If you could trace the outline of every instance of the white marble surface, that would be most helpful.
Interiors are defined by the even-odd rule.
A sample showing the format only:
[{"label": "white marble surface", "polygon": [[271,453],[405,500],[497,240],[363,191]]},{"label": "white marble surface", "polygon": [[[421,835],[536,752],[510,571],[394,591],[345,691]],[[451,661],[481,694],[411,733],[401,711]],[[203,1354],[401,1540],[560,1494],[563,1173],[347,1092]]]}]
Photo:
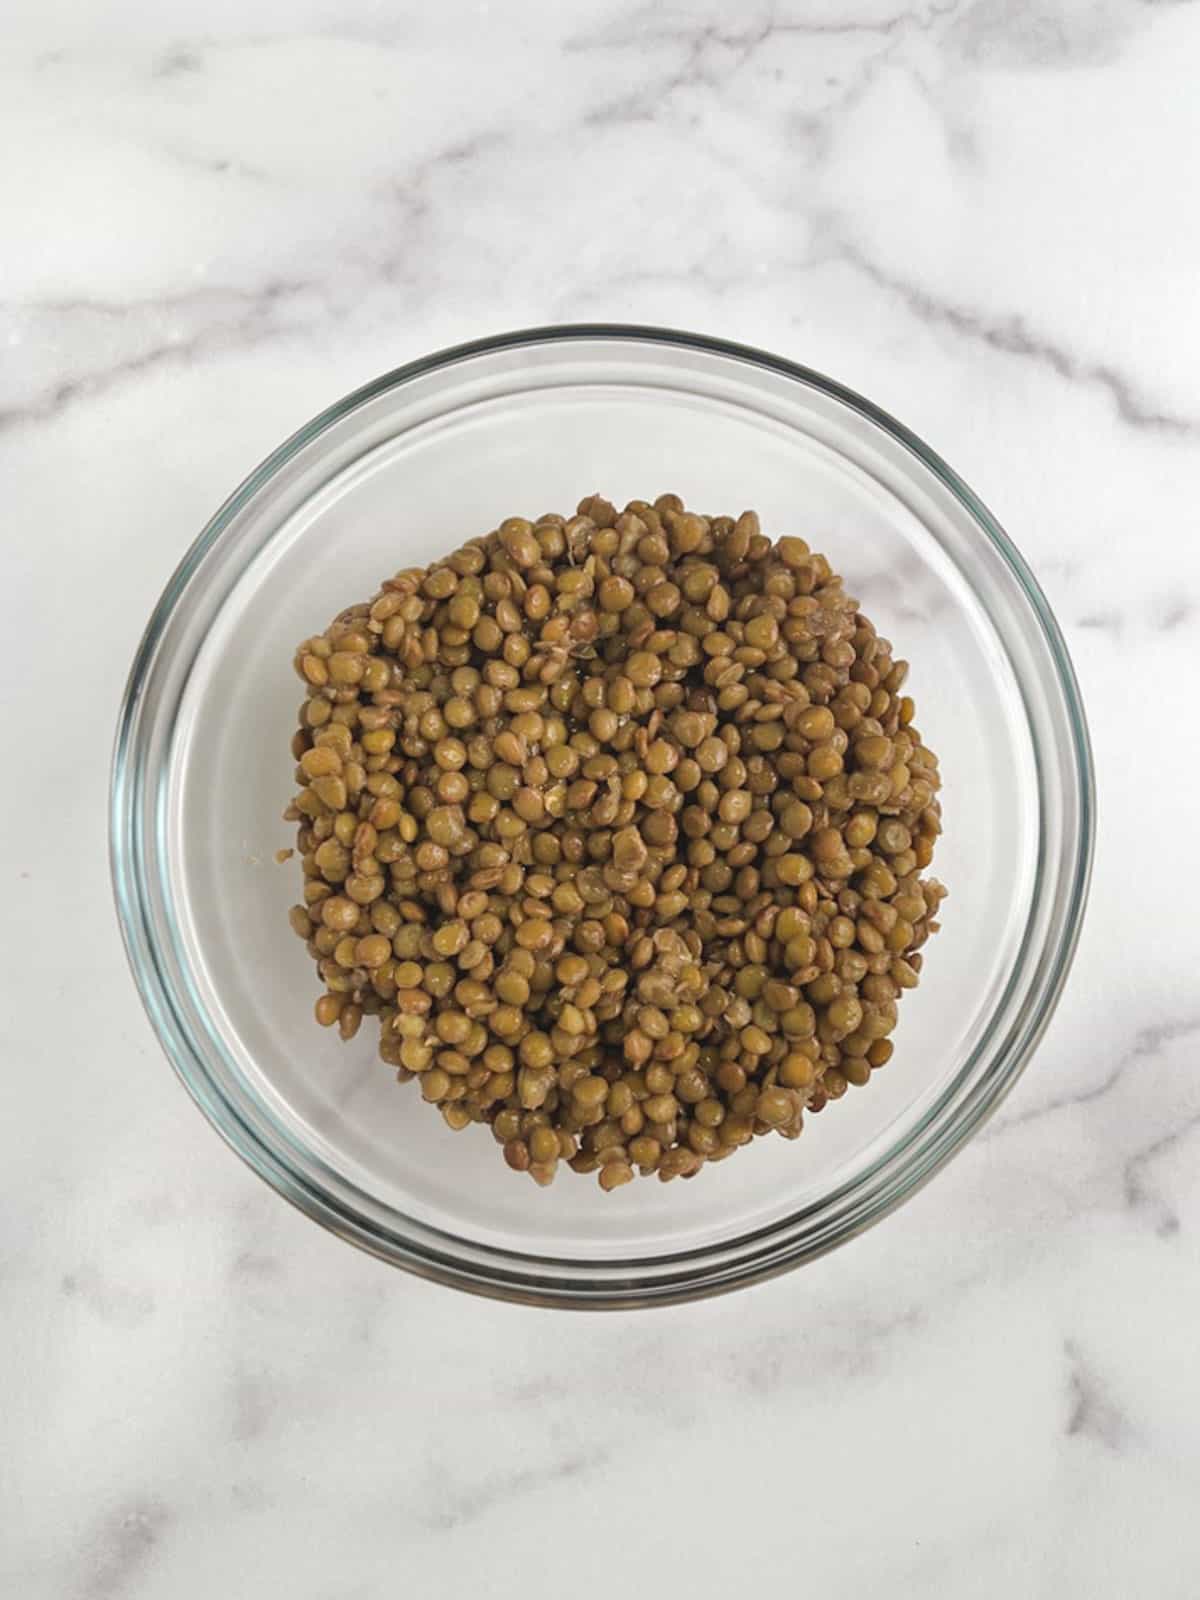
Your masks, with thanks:
[{"label": "white marble surface", "polygon": [[[0,1491],[0,1592],[25,1600],[276,1595],[305,1600],[619,1594],[1188,1598],[1198,1592],[1200,1471],[1200,1141],[1196,682],[1200,658],[1200,234],[1192,168],[1200,139],[1200,4],[1128,0],[780,0],[780,4],[446,3],[14,0],[0,64],[0,482],[4,482],[3,675],[0,1317],[6,1368]],[[984,1137],[884,1228],[803,1272],[731,1299],[655,1314],[567,1317],[472,1301],[392,1272],[325,1235],[262,1187],[207,1128],[166,1067],[128,979],[110,905],[104,837],[110,733],[129,657],[161,584],[208,513],[266,450],[331,398],[404,358],[503,326],[586,318],[658,321],[743,338],[822,368],[874,397],[932,441],[989,501],[1033,562],[1066,629],[1091,713],[1103,813],[1091,910],[1070,988],[1034,1065]]]}]

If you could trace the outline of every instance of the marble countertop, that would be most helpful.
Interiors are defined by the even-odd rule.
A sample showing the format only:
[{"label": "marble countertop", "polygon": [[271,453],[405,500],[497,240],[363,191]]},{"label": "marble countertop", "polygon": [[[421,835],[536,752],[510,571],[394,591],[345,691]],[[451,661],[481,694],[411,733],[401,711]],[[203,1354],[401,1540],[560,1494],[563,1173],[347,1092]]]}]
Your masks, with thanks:
[{"label": "marble countertop", "polygon": [[[1200,1139],[1196,682],[1200,659],[1200,213],[1193,202],[1200,5],[1139,0],[797,0],[775,4],[313,0],[17,3],[0,63],[0,480],[5,484],[3,873],[0,1320],[5,1356],[0,1592],[27,1600],[186,1600],[266,1594],[321,1600],[625,1593],[1107,1597],[1196,1595],[1200,1481]],[[986,1134],[885,1226],[800,1273],[725,1300],[648,1314],[572,1317],[474,1301],[392,1272],[323,1233],[264,1188],[211,1133],[166,1066],[128,978],[107,888],[106,787],[111,731],[131,652],[168,573],[218,502],[273,445],[332,398],[405,358],[501,327],[574,319],[659,322],[749,340],[831,373],[900,416],[951,460],[1005,522],[1043,581],[1072,649],[1092,721],[1102,815],[1091,909],[1070,986],[1035,1062]]]}]

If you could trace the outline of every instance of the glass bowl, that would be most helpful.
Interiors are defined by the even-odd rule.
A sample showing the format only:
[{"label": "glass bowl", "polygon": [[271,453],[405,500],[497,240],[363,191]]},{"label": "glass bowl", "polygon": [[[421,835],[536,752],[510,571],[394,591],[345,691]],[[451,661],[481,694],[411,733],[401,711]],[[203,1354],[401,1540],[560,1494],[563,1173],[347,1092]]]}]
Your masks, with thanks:
[{"label": "glass bowl", "polygon": [[[886,1215],[949,1159],[1009,1091],[1045,1028],[1068,970],[1084,907],[1092,843],[1092,771],[1080,697],[1059,629],[1028,567],[979,500],[920,440],[871,404],[811,370],[719,340],[648,328],[586,325],[517,332],[450,349],[390,373],[329,408],[278,449],[228,500],[192,546],[155,609],[133,666],[118,726],[112,790],[112,861],[118,912],[134,974],[157,1034],[188,1090],[218,1131],[281,1194],[338,1235],[399,1266],[463,1289],[545,1305],[618,1307],[674,1301],[739,1287],[820,1255]],[[548,1191],[509,1173],[485,1127],[455,1134],[378,1059],[369,1021],[349,1045],[313,1024],[317,977],[286,916],[300,889],[299,863],[273,860],[294,831],[280,816],[292,793],[291,737],[302,692],[291,665],[294,646],[396,569],[438,557],[510,514],[565,510],[593,491],[620,503],[670,490],[711,512],[757,508],[769,533],[798,533],[827,554],[879,629],[908,660],[921,730],[942,760],[945,824],[934,867],[951,892],[918,989],[904,997],[892,1063],[809,1122],[799,1142],[765,1138],[689,1182],[638,1181],[610,1194],[566,1171]]]}]

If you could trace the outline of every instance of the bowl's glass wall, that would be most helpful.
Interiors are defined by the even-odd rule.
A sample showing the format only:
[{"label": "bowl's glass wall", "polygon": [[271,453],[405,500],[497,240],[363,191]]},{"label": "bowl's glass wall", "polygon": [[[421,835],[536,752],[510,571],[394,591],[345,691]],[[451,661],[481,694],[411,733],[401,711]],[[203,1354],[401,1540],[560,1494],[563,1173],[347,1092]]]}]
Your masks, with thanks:
[{"label": "bowl's glass wall", "polygon": [[[238,1145],[268,1150],[272,1180],[373,1248],[414,1237],[485,1272],[604,1281],[612,1295],[658,1274],[702,1285],[705,1268],[661,1265],[682,1252],[723,1264],[771,1250],[820,1248],[924,1175],[1001,1087],[1031,1039],[1074,915],[1064,901],[1078,858],[1080,776],[1067,759],[1071,709],[1047,660],[1043,626],[1008,558],[984,538],[968,507],[902,443],[827,391],[713,352],[620,338],[498,349],[423,373],[369,397],[279,464],[227,521],[169,624],[170,660],[157,662],[144,739],[156,776],[144,795],[155,941],[161,942],[174,1051],[205,1061],[199,1097]],[[904,999],[890,1066],[809,1123],[799,1143],[764,1140],[688,1184],[637,1183],[610,1195],[566,1172],[549,1194],[508,1174],[485,1128],[455,1134],[377,1059],[370,1018],[348,1046],[312,1022],[317,976],[285,918],[300,885],[299,863],[273,860],[293,831],[280,817],[293,785],[289,742],[302,692],[290,664],[295,645],[395,569],[427,561],[512,515],[566,509],[594,490],[618,502],[671,489],[700,509],[735,513],[752,504],[771,534],[798,533],[827,554],[879,629],[911,663],[919,726],[942,760],[946,831],[932,869],[950,886],[942,934],[927,947],[923,985]]]}]

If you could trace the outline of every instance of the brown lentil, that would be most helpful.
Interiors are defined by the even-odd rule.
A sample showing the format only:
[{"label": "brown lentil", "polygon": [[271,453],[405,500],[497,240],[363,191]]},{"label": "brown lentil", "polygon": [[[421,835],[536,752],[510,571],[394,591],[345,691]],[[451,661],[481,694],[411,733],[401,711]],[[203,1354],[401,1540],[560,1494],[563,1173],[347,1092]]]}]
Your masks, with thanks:
[{"label": "brown lentil", "polygon": [[938,763],[917,732],[913,699],[898,693],[907,673],[823,558],[799,538],[766,539],[752,511],[735,518],[697,516],[671,495],[617,509],[593,495],[571,517],[513,518],[427,569],[405,568],[295,652],[306,694],[293,744],[303,899],[288,915],[326,981],[315,1019],[351,1039],[366,1015],[379,1018],[381,1056],[456,1128],[487,1122],[509,1166],[547,1184],[563,1162],[612,1191],[639,1173],[686,1178],[771,1130],[795,1138],[804,1119],[890,1062],[898,999],[917,982],[945,889],[923,874],[941,830]]}]

